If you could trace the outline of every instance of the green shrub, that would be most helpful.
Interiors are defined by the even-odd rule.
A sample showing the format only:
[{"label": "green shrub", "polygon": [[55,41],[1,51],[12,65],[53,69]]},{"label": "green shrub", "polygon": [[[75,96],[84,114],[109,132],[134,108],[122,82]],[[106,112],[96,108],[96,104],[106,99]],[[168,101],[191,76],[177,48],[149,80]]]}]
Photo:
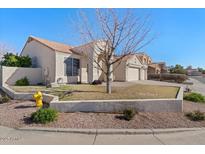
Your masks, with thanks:
[{"label": "green shrub", "polygon": [[6,95],[2,96],[0,98],[0,104],[8,102],[10,100],[8,96]]},{"label": "green shrub", "polygon": [[170,71],[170,73],[182,74],[186,74],[187,71],[183,68],[184,67],[178,64],[174,65],[176,66],[171,66]]},{"label": "green shrub", "polygon": [[191,120],[194,121],[200,121],[205,120],[205,116],[203,112],[197,111],[193,111],[195,112],[190,112],[185,115]]},{"label": "green shrub", "polygon": [[3,59],[0,64],[4,66],[20,67],[31,67],[32,65],[32,59],[28,56],[19,56],[12,53],[6,53],[3,57]]},{"label": "green shrub", "polygon": [[40,123],[45,124],[51,122],[52,122],[57,119],[58,114],[56,110],[49,108],[42,108],[37,111],[33,113],[32,112],[31,119],[32,121],[36,123]]},{"label": "green shrub", "polygon": [[184,96],[185,101],[186,100],[196,102],[205,102],[205,96],[202,95],[198,93],[193,93],[195,92],[187,94]]},{"label": "green shrub", "polygon": [[135,117],[136,111],[133,109],[126,109],[123,111],[124,119],[129,121],[129,120],[133,119],[134,115]]},{"label": "green shrub", "polygon": [[29,81],[26,76],[25,78],[24,76],[24,78],[17,80],[15,84],[17,86],[26,86],[30,85]]}]

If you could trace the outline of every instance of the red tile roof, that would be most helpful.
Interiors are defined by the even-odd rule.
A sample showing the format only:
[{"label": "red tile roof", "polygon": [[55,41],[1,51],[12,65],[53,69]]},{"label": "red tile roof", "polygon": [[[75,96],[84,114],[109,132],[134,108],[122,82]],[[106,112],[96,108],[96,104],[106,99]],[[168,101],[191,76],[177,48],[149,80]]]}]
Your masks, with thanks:
[{"label": "red tile roof", "polygon": [[35,41],[39,42],[44,45],[56,51],[67,53],[72,53],[72,51],[70,49],[74,47],[68,45],[52,41],[51,41],[44,39],[32,36],[30,36],[28,40],[29,41],[35,40]]}]

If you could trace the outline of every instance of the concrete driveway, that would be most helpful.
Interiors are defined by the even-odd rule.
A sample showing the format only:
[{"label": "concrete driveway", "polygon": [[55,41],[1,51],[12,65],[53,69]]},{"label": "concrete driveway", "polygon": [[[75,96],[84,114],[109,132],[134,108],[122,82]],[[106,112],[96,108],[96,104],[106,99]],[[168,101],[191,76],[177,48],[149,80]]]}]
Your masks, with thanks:
[{"label": "concrete driveway", "polygon": [[205,144],[205,129],[197,130],[198,131],[177,132],[173,133],[153,134],[149,134],[127,135],[121,135],[117,134],[107,135],[84,134],[74,133],[49,132],[41,131],[28,131],[18,130],[11,128],[0,126],[0,144],[33,144],[37,145],[46,144],[72,144],[83,145],[102,144],[115,145],[113,144],[120,145],[118,144],[127,145],[125,144],[131,145],[142,144],[151,145],[158,144],[156,145],[163,144]]}]

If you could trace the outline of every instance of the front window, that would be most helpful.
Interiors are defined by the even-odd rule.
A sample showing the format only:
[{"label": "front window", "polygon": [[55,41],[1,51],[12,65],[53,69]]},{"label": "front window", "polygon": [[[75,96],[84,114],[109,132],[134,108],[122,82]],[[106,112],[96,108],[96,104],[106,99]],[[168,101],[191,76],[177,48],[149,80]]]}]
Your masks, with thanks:
[{"label": "front window", "polygon": [[32,57],[32,67],[35,68],[38,66],[37,63],[37,57]]},{"label": "front window", "polygon": [[79,74],[79,66],[80,62],[79,64],[79,59],[73,58],[68,58],[64,60],[65,64],[65,74],[68,76],[78,76]]}]

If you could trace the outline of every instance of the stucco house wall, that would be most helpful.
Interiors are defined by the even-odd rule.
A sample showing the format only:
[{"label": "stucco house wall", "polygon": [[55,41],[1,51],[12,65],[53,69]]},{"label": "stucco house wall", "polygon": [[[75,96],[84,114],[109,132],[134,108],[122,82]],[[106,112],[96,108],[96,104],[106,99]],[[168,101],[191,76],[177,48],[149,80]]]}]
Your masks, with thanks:
[{"label": "stucco house wall", "polygon": [[80,58],[80,65],[81,69],[80,72],[81,74],[80,79],[82,83],[92,83],[93,79],[93,48],[91,44],[89,44],[91,43],[87,44],[73,48],[72,50],[80,54],[81,55]]},{"label": "stucco house wall", "polygon": [[66,73],[65,68],[66,70],[66,64],[64,63],[65,59],[70,58],[75,58],[80,60],[80,56],[78,55],[66,53],[56,51],[55,54],[55,71],[56,69],[55,74],[55,82],[57,82],[59,78],[61,78],[63,83],[75,83],[80,81],[80,73],[79,76],[67,76]]},{"label": "stucco house wall", "polygon": [[[93,42],[77,47],[73,48],[72,50],[76,51],[81,54],[81,82],[85,82],[87,77],[87,82],[90,83],[91,83],[95,80],[104,80],[105,82],[105,75],[99,67],[98,64],[102,67],[103,69],[104,67],[103,63],[100,59],[96,53],[99,53],[98,48],[98,46],[100,46],[102,42],[97,42],[98,43],[96,46],[96,42]],[[97,65],[96,63],[97,61],[98,63]],[[111,77],[112,78],[113,78],[112,74]]]},{"label": "stucco house wall", "polygon": [[34,40],[30,41],[28,41],[22,51],[21,55],[25,55],[24,56],[28,55],[32,58],[32,62],[35,63],[36,63],[36,67],[41,67],[42,69],[42,77],[44,84],[45,82],[45,78],[44,74],[47,73],[48,73],[49,78],[50,82],[55,82],[56,79],[55,78],[56,73],[55,72],[55,67],[56,61],[55,52],[51,49]]},{"label": "stucco house wall", "polygon": [[119,63],[118,62],[114,64],[113,69],[114,67],[114,72],[113,74],[114,78],[113,76],[114,81],[126,81],[126,72],[125,74],[126,70],[126,61],[121,61],[123,62]]}]

